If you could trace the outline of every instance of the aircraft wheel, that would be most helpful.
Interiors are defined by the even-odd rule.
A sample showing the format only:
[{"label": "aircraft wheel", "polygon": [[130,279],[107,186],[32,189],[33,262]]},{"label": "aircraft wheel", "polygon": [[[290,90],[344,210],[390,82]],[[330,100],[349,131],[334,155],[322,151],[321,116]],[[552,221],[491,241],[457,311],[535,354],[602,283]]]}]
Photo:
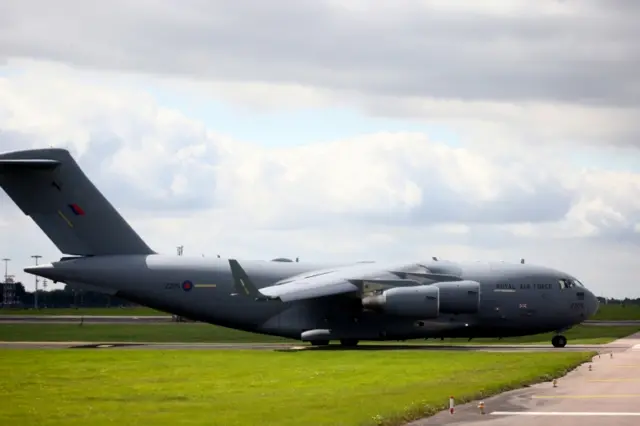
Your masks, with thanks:
[{"label": "aircraft wheel", "polygon": [[567,340],[565,336],[559,335],[557,335],[552,338],[552,345],[557,348],[561,348],[566,346],[567,342]]},{"label": "aircraft wheel", "polygon": [[354,339],[341,339],[340,342],[342,346],[353,347],[357,346],[359,342],[358,340]]},{"label": "aircraft wheel", "polygon": [[330,342],[327,340],[319,340],[315,341],[310,341],[311,345],[316,346],[324,346],[329,345]]}]

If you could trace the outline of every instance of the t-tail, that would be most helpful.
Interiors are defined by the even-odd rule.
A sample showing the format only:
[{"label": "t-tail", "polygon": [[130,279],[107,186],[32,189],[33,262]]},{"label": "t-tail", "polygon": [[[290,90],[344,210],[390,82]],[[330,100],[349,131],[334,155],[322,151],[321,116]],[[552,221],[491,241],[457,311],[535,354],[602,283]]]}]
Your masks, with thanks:
[{"label": "t-tail", "polygon": [[88,178],[67,150],[51,148],[19,151],[0,154],[0,185],[21,210],[33,220],[62,253],[70,255],[93,256],[106,255],[155,254]]}]

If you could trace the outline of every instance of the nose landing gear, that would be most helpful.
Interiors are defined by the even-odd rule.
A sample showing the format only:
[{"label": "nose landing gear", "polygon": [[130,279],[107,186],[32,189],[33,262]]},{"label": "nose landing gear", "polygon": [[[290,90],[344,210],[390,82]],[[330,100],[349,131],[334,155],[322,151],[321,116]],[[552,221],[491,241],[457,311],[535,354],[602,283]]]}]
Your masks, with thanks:
[{"label": "nose landing gear", "polygon": [[561,335],[557,335],[552,338],[552,345],[557,348],[561,348],[566,346],[567,342],[567,340],[565,336]]}]

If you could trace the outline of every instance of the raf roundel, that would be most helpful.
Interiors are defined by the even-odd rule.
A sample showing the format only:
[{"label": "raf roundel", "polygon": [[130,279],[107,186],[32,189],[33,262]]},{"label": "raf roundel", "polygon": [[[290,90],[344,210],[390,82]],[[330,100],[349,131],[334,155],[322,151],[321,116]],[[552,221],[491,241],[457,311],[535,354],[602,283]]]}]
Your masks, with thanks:
[{"label": "raf roundel", "polygon": [[183,290],[188,292],[188,291],[192,290],[193,286],[193,284],[192,282],[187,280],[182,283],[182,288]]}]

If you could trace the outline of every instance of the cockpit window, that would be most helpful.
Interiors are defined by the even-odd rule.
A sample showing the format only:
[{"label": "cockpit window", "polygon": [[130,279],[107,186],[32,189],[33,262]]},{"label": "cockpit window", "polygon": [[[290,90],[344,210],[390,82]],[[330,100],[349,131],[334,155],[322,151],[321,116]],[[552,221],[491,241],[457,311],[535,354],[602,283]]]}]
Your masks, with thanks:
[{"label": "cockpit window", "polygon": [[573,285],[574,284],[570,281],[572,280],[565,279],[561,279],[557,281],[559,281],[560,289],[562,290],[571,288]]},{"label": "cockpit window", "polygon": [[584,288],[583,284],[577,280],[573,279],[561,279],[557,281],[559,281],[560,289],[567,289],[577,287]]}]

